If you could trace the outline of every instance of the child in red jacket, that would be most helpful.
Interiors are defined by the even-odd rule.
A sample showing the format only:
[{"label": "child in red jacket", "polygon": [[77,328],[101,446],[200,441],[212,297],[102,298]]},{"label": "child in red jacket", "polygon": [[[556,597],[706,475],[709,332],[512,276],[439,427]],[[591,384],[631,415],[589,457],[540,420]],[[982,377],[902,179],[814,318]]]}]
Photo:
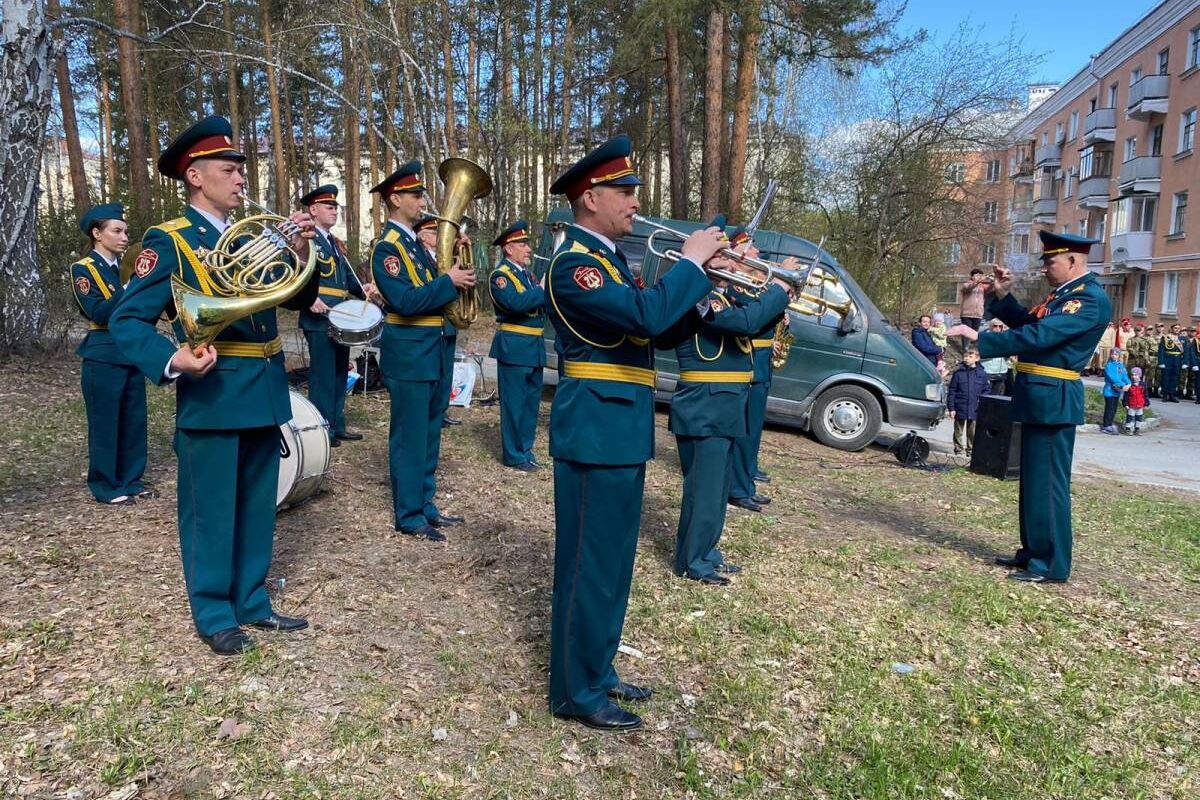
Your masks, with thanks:
[{"label": "child in red jacket", "polygon": [[1133,367],[1131,374],[1131,384],[1128,390],[1124,393],[1123,400],[1126,410],[1124,427],[1126,434],[1140,435],[1140,429],[1143,419],[1144,409],[1150,406],[1149,396],[1142,378],[1143,372],[1140,367]]}]

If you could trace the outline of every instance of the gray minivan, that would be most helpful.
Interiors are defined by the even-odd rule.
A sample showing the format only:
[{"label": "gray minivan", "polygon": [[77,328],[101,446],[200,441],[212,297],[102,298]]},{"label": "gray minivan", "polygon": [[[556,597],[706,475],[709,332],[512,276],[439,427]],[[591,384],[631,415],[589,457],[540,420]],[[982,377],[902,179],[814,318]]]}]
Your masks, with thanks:
[{"label": "gray minivan", "polygon": [[[835,278],[809,290],[832,305],[849,307],[846,315],[830,311],[819,317],[790,310],[790,331],[795,338],[786,363],[774,371],[767,409],[767,421],[811,431],[821,443],[843,450],[861,450],[876,438],[883,423],[917,429],[934,429],[945,413],[944,383],[933,365],[911,345],[909,339],[887,321],[863,291],[827,252],[821,251],[817,270]],[[673,264],[651,253],[647,243],[654,229],[637,222],[632,233],[619,242],[631,268],[650,286]],[[754,237],[762,258],[778,262],[791,255],[808,265],[817,255],[817,246],[801,237],[759,229]],[[537,246],[534,272],[543,273],[560,237],[555,234],[573,220],[568,208],[550,213]],[[656,357],[659,400],[669,402],[678,373],[674,350],[659,350]],[[545,334],[548,359],[546,383],[556,385],[558,377],[553,328],[548,323]],[[702,226],[694,221],[653,220],[686,234]],[[660,235],[654,238],[654,249],[677,244]]]}]

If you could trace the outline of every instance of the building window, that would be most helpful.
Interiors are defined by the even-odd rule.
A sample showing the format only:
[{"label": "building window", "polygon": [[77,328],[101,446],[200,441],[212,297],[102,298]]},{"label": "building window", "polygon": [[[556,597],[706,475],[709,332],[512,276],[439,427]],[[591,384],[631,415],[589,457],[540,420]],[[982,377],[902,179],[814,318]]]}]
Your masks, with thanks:
[{"label": "building window", "polygon": [[1142,79],[1142,71],[1141,67],[1137,67],[1131,71],[1130,76],[1130,84],[1131,86],[1135,84]]},{"label": "building window", "polygon": [[1136,312],[1145,313],[1149,284],[1149,275],[1144,273],[1139,276],[1135,294],[1133,310]]},{"label": "building window", "polygon": [[960,184],[965,181],[966,169],[965,164],[960,162],[948,164],[946,171],[946,180],[951,183]]},{"label": "building window", "polygon": [[1018,234],[1015,233],[1010,235],[1009,248],[1009,253],[1020,255],[1027,255],[1029,251],[1029,245],[1030,235],[1026,233]]},{"label": "building window", "polygon": [[1162,75],[1168,75],[1169,59],[1169,48],[1160,51],[1157,55],[1157,74]]},{"label": "building window", "polygon": [[1064,137],[1064,126],[1061,121],[1055,123],[1055,141],[1059,142],[1063,141]]},{"label": "building window", "polygon": [[1089,99],[1089,114],[1095,112],[1097,105],[1097,98],[1094,96]]},{"label": "building window", "polygon": [[1117,82],[1110,85],[1108,92],[1108,101],[1107,108],[1116,108],[1118,87]]},{"label": "building window", "polygon": [[1069,168],[1064,174],[1063,182],[1064,188],[1064,198],[1070,199],[1073,194],[1073,190],[1074,168]]},{"label": "building window", "polygon": [[1174,193],[1173,199],[1171,235],[1182,234],[1185,232],[1186,213],[1188,201],[1188,191]]},{"label": "building window", "polygon": [[1136,157],[1137,137],[1133,136],[1126,139],[1124,145],[1124,161],[1129,161]]},{"label": "building window", "polygon": [[983,212],[983,221],[986,223],[996,223],[998,216],[998,202],[994,201],[988,201],[990,202],[985,202]]},{"label": "building window", "polygon": [[1078,221],[1078,234],[1080,237],[1087,238],[1088,236],[1088,224],[1086,219]]},{"label": "building window", "polygon": [[1177,312],[1178,291],[1180,274],[1177,272],[1168,272],[1163,274],[1163,298],[1161,312],[1168,314],[1173,314]]},{"label": "building window", "polygon": [[998,159],[988,161],[986,175],[986,183],[996,183],[1000,181],[1001,167],[1001,161]]},{"label": "building window", "polygon": [[1076,138],[1078,129],[1078,123],[1079,111],[1072,111],[1069,118],[1068,129],[1068,139],[1073,140]]},{"label": "building window", "polygon": [[989,242],[984,244],[982,247],[982,263],[989,264],[996,264],[996,247],[994,243]]},{"label": "building window", "polygon": [[1197,116],[1197,112],[1196,107],[1185,111],[1181,115],[1179,148],[1178,152],[1182,153],[1191,151],[1194,145],[1195,131]]},{"label": "building window", "polygon": [[1200,26],[1190,30],[1189,34],[1188,47],[1187,68],[1191,68],[1200,64]]},{"label": "building window", "polygon": [[1096,218],[1092,227],[1092,238],[1095,238],[1102,242],[1106,241],[1107,223],[1107,213],[1100,213]]},{"label": "building window", "polygon": [[959,264],[961,261],[961,245],[958,241],[953,241],[948,244],[946,260],[948,264]]},{"label": "building window", "polygon": [[938,283],[937,292],[937,304],[943,306],[954,305],[960,303],[959,294],[959,285],[958,281],[943,281]]},{"label": "building window", "polygon": [[1047,131],[1043,131],[1041,134],[1041,144],[1044,148],[1048,143],[1049,135]]},{"label": "building window", "polygon": [[1080,157],[1079,174],[1080,180],[1085,180],[1091,177],[1109,177],[1111,173],[1112,152],[1108,150],[1099,150],[1092,146],[1080,150]]},{"label": "building window", "polygon": [[1122,234],[1136,232],[1154,232],[1157,204],[1157,198],[1153,196],[1130,196],[1121,198],[1113,204],[1113,234]]},{"label": "building window", "polygon": [[1154,156],[1161,156],[1162,150],[1163,131],[1164,127],[1161,123],[1151,128],[1150,137],[1150,150],[1149,155]]}]

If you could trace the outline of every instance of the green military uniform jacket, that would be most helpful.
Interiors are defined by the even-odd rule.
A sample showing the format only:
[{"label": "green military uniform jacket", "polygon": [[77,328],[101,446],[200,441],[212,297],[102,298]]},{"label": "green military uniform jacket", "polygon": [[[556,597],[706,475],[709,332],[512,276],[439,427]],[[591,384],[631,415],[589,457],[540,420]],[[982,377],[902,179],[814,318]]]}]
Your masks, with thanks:
[{"label": "green military uniform jacket", "polygon": [[394,221],[390,220],[372,250],[371,262],[374,280],[384,300],[387,323],[381,338],[381,369],[387,378],[404,381],[437,381],[442,379],[445,329],[443,308],[457,297],[458,293],[448,274],[438,276],[436,266],[424,248]]},{"label": "green military uniform jacket", "polygon": [[[364,294],[357,280],[350,274],[352,267],[340,242],[331,233],[327,235],[318,229],[312,243],[317,249],[317,268],[319,275],[318,295],[330,308],[351,297],[362,299]],[[324,314],[317,314],[306,308],[301,309],[299,317],[299,327],[306,331],[328,331],[328,317]]]},{"label": "green military uniform jacket", "polygon": [[132,365],[132,361],[123,354],[116,344],[109,330],[110,317],[124,293],[124,288],[119,281],[119,265],[111,265],[97,251],[93,250],[71,266],[72,288],[83,317],[90,322],[90,330],[75,351],[82,358],[104,363],[119,365]]},{"label": "green military uniform jacket", "polygon": [[[1045,425],[1083,424],[1084,418],[1084,395],[1082,381],[1069,376],[1070,371],[1077,373],[1088,364],[1111,317],[1111,302],[1092,274],[1088,273],[1055,289],[1044,305],[1031,310],[1026,309],[1010,294],[989,303],[989,311],[1008,325],[1010,330],[1002,332],[980,332],[977,343],[981,358],[1017,356],[1021,365],[1014,384],[1010,413],[1013,421]],[[1064,372],[1058,375],[1021,371],[1041,367],[1044,373]]]},{"label": "green military uniform jacket", "polygon": [[1195,369],[1200,368],[1200,336],[1196,336],[1186,342],[1185,347],[1184,366],[1188,369]]},{"label": "green military uniform jacket", "polygon": [[723,292],[715,290],[706,298],[697,331],[675,347],[681,375],[672,398],[668,428],[677,435],[737,437],[748,433],[747,402],[750,384],[757,379],[756,354],[750,337],[772,323],[788,305],[788,293],[778,286],[773,284],[760,298],[760,302],[734,303]]},{"label": "green military uniform jacket", "polygon": [[1180,365],[1185,355],[1184,345],[1174,334],[1166,334],[1159,338],[1157,349],[1158,364]]},{"label": "green military uniform jacket", "polygon": [[546,294],[529,271],[503,258],[489,277],[489,288],[496,316],[497,330],[493,338],[489,355],[500,363],[533,368],[545,367],[546,355],[542,335],[546,319],[544,305]]},{"label": "green military uniform jacket", "polygon": [[623,257],[585,229],[572,225],[552,260],[547,279],[547,310],[555,328],[560,378],[551,412],[550,451],[552,458],[593,465],[641,465],[654,456],[654,346],[673,347],[689,335],[696,321],[684,311],[705,297],[712,286],[704,272],[691,261],[680,261],[651,288],[643,289]]},{"label": "green military uniform jacket", "polygon": [[[177,276],[194,289],[215,295],[202,262],[203,253],[215,247],[220,235],[214,224],[189,205],[183,216],[148,229],[143,239],[143,249],[135,263],[133,277],[110,319],[110,330],[118,345],[152,382],[160,385],[170,380],[164,372],[178,346],[157,331],[156,322],[165,312],[172,321],[175,314],[171,291],[171,276]],[[216,366],[200,379],[185,374],[176,379],[178,429],[228,430],[281,425],[292,417],[282,348],[269,358],[218,355]],[[221,332],[214,344],[244,343],[257,347],[279,339],[274,307],[237,320]],[[318,282],[315,273],[312,280],[284,306],[295,309],[311,306],[317,295]],[[176,339],[184,341],[181,325],[175,324]]]}]

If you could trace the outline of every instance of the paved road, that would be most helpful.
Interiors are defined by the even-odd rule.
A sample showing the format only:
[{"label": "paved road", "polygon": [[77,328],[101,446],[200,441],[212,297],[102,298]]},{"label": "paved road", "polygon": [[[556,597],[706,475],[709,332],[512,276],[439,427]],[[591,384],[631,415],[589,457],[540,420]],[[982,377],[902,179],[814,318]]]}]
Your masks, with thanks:
[{"label": "paved road", "polygon": [[[1174,404],[1152,400],[1153,408],[1161,421],[1159,427],[1135,437],[1123,436],[1117,437],[1096,432],[1080,432],[1076,439],[1073,474],[1097,477],[1110,477],[1131,482],[1172,487],[1200,492],[1200,465],[1197,457],[1200,453],[1200,406],[1189,400]],[[952,423],[947,418],[936,429],[922,434],[937,452],[952,452]],[[884,432],[888,439],[903,434],[908,430],[885,425]],[[1087,381],[1090,385],[1099,386],[1098,382]],[[1118,419],[1124,418],[1119,411]]]}]

